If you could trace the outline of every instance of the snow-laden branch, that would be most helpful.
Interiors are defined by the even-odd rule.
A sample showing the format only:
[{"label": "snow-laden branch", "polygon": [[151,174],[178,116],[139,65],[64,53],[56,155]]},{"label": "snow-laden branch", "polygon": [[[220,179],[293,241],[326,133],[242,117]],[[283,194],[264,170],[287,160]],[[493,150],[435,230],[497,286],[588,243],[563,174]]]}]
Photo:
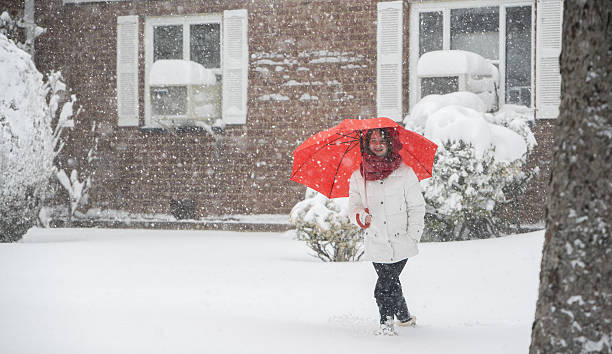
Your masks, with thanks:
[{"label": "snow-laden branch", "polygon": [[69,178],[63,169],[56,172],[56,177],[60,183],[69,194],[71,210],[71,216],[76,210],[83,198],[86,194],[91,185],[91,178],[87,177],[82,181],[80,181],[77,170],[73,169]]}]

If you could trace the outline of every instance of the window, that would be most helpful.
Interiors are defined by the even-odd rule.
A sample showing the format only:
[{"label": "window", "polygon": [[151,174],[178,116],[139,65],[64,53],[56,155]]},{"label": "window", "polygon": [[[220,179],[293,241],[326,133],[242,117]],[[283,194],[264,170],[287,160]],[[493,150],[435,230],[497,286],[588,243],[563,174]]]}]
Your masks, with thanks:
[{"label": "window", "polygon": [[247,31],[247,10],[228,10],[221,14],[211,14],[165,17],[153,17],[145,19],[145,78],[144,92],[145,112],[144,126],[154,128],[221,125],[246,123],[246,106],[248,58]]},{"label": "window", "polygon": [[419,22],[420,26],[419,47],[419,57],[426,52],[443,49],[443,13],[438,11],[434,12],[424,12],[419,14],[420,18]]},{"label": "window", "polygon": [[423,78],[421,81],[421,98],[431,94],[445,94],[458,91],[459,85],[457,76],[452,77],[433,77]]},{"label": "window", "polygon": [[182,17],[154,19],[147,21],[147,26],[153,38],[147,42],[151,47],[152,60],[148,73],[148,109],[150,113],[149,125],[174,126],[197,125],[199,121],[212,126],[222,117],[222,83],[221,52],[221,16],[210,15],[188,18]]},{"label": "window", "polygon": [[[410,43],[414,43],[410,50],[410,84],[411,92],[419,92],[423,94],[434,89],[441,91],[440,84],[451,88],[453,83],[430,82],[424,87],[420,87],[415,74],[418,58],[429,51],[454,49],[475,52],[499,68],[500,76],[499,89],[501,104],[508,103],[533,106],[533,60],[532,19],[533,1],[496,1],[482,0],[480,1],[437,3],[438,2],[412,4],[411,13]],[[410,105],[416,105],[417,95],[410,95]]]},{"label": "window", "polygon": [[506,103],[519,104],[529,106],[531,101],[531,30],[531,6],[521,6],[519,7],[508,7],[506,14],[506,59],[505,63],[506,69],[505,95]]},{"label": "window", "polygon": [[451,9],[450,14],[450,24],[451,50],[462,50],[474,52],[497,63],[499,56],[499,7],[480,7],[478,8],[473,8]]},{"label": "window", "polygon": [[154,58],[154,62],[161,59],[183,59],[183,25],[160,25],[158,26],[153,26],[154,38],[153,37]]},{"label": "window", "polygon": [[220,35],[221,31],[219,23],[213,23],[211,24],[201,24],[191,25],[190,28],[191,37],[190,46],[191,60],[202,64],[205,68],[220,68],[221,63],[220,40]]}]

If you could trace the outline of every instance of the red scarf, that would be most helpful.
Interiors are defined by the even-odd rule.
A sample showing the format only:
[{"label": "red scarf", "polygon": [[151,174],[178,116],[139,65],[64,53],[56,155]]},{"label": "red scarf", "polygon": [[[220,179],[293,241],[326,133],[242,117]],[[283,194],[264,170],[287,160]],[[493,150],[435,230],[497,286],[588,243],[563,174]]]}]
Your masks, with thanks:
[{"label": "red scarf", "polygon": [[377,156],[373,154],[368,153],[368,149],[364,149],[364,152],[362,162],[360,166],[360,172],[366,181],[383,180],[399,167],[402,161],[401,155],[399,153],[402,146],[401,142],[399,140],[399,133],[394,129],[385,129],[390,136],[392,145],[391,152],[382,157]]}]

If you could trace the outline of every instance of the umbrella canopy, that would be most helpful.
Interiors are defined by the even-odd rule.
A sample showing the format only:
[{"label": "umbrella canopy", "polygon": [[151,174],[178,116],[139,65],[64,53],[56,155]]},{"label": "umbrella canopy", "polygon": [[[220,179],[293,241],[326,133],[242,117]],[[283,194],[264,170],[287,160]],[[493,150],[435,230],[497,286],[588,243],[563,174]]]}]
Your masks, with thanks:
[{"label": "umbrella canopy", "polygon": [[413,169],[419,180],[431,177],[434,158],[437,149],[437,145],[417,133],[407,130],[394,121],[388,118],[382,117],[362,120],[348,119],[329,129],[315,134],[295,149],[293,153],[293,170],[290,179],[313,189],[330,198],[347,197],[349,190],[349,179],[353,172],[359,168],[362,160],[360,141],[368,130],[378,128],[395,128],[398,132],[402,148],[399,152],[404,163]]}]

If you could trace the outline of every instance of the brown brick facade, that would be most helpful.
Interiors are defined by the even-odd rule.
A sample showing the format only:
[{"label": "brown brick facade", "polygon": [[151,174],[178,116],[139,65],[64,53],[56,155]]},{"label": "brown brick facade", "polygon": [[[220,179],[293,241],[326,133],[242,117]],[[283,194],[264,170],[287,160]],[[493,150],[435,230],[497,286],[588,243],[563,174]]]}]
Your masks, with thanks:
[{"label": "brown brick facade", "polygon": [[24,4],[24,0],[0,0],[0,14],[5,11],[13,18],[19,17],[23,14]]},{"label": "brown brick facade", "polygon": [[[286,213],[302,197],[304,188],[288,180],[292,164],[291,151],[309,135],[347,118],[375,116],[376,2],[335,1],[275,1],[271,2],[223,1],[195,3],[191,1],[118,2],[63,5],[57,1],[37,2],[37,21],[50,32],[36,42],[41,71],[60,70],[84,107],[78,130],[86,131],[94,121],[102,124],[95,182],[90,201],[91,206],[145,213],[169,213],[170,199],[195,199],[199,216],[207,215],[263,213]],[[250,53],[247,125],[231,126],[215,138],[204,132],[165,132],[117,127],[115,92],[116,24],[117,15],[140,15],[140,54],[144,56],[144,17],[199,13],[214,13],[246,7],[249,14],[248,44]],[[71,155],[81,155],[92,145],[80,137],[70,148]],[[140,95],[141,121],[144,114],[143,85],[144,65],[140,64]],[[286,101],[265,100],[261,98],[275,94],[289,97]],[[319,100],[299,101],[304,94],[317,96]]]},{"label": "brown brick facade", "polygon": [[528,162],[530,168],[538,166],[539,173],[528,187],[527,191],[520,204],[522,208],[520,212],[521,218],[525,223],[536,223],[544,220],[544,214],[548,193],[548,185],[550,177],[552,155],[554,143],[553,134],[556,120],[536,120],[532,130],[537,140],[538,145],[535,148]]},{"label": "brown brick facade", "polygon": [[[91,145],[92,135],[89,131],[94,121],[101,125],[95,134],[101,139],[95,165],[94,186],[90,194],[89,207],[117,209],[141,213],[170,213],[171,199],[193,199],[197,207],[196,217],[229,214],[286,214],[303,197],[304,187],[289,181],[292,164],[292,150],[313,133],[330,127],[346,118],[371,117],[376,116],[376,35],[377,1],[360,0],[316,1],[297,0],[169,1],[126,1],[62,5],[62,0],[36,1],[36,22],[49,31],[36,42],[37,64],[41,71],[61,70],[69,86],[76,94],[84,109],[75,128],[74,139],[64,153],[75,156],[84,156]],[[116,81],[116,40],[117,16],[138,15],[140,26],[139,103],[141,124],[144,119],[144,19],[148,16],[165,16],[202,13],[219,13],[231,9],[247,9],[249,60],[247,125],[227,126],[224,132],[214,137],[203,131],[156,131],[117,126]],[[408,31],[404,34],[404,112],[408,105]],[[404,28],[408,28],[409,2],[405,1]],[[544,127],[539,134],[550,136],[545,124],[537,123],[535,128]],[[289,99],[277,101],[270,95],[282,95]],[[541,215],[532,210],[525,215]]]}]

